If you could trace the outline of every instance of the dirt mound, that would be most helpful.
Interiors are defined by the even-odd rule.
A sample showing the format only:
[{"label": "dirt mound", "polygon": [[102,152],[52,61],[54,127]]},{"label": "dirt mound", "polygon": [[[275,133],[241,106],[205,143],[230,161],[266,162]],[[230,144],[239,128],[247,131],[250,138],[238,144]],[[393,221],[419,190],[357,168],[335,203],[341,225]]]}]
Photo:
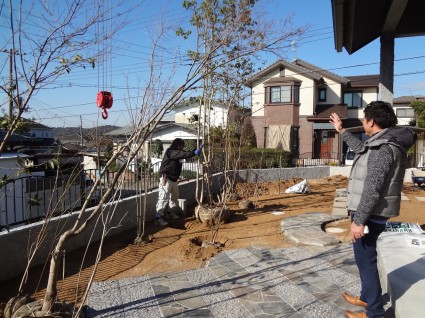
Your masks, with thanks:
[{"label": "dirt mound", "polygon": [[236,184],[236,192],[240,198],[245,199],[250,197],[254,197],[266,195],[270,195],[282,193],[288,188],[304,180],[300,178],[292,178],[288,180],[282,180],[273,182],[251,183],[240,183]]}]

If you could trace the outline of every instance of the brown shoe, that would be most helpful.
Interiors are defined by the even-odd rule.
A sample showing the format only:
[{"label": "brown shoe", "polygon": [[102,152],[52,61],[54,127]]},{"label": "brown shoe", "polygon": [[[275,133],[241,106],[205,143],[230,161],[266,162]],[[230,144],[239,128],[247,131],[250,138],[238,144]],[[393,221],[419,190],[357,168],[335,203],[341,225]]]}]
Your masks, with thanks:
[{"label": "brown shoe", "polygon": [[[367,303],[362,301],[359,296],[354,296],[349,294],[345,292],[343,292],[342,295],[345,300],[349,303],[356,306],[360,306],[366,308],[367,304]],[[352,317],[356,317],[358,316],[354,316]],[[361,317],[360,315],[359,317]]]},{"label": "brown shoe", "polygon": [[367,318],[366,313],[364,312],[353,312],[346,310],[344,313],[347,318]]}]

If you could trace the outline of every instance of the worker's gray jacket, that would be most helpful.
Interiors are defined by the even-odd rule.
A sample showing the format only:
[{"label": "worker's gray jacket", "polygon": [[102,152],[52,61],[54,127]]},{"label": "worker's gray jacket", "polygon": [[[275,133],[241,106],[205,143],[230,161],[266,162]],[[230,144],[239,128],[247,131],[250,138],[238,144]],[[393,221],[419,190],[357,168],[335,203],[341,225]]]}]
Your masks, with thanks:
[{"label": "worker's gray jacket", "polygon": [[[401,193],[407,160],[407,151],[413,144],[415,137],[411,130],[407,128],[388,128],[379,132],[363,143],[358,140],[353,142],[353,135],[343,132],[342,137],[347,143],[356,153],[349,179],[347,191],[347,209],[357,212],[353,221],[358,225],[365,224],[370,217],[374,215],[385,217],[393,217],[399,214],[401,197]],[[380,160],[382,160],[382,167],[387,166],[387,173],[381,177],[380,172]],[[370,160],[373,152],[373,165]],[[373,178],[376,174],[377,178]]]}]

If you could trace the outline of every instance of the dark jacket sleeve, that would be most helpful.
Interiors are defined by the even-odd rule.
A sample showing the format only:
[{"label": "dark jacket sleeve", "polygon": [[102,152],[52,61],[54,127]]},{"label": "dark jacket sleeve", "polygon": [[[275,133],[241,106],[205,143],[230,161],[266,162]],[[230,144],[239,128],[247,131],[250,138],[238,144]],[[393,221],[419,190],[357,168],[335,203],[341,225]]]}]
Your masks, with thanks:
[{"label": "dark jacket sleeve", "polygon": [[177,160],[182,159],[191,158],[195,156],[194,151],[188,151],[174,150],[170,149],[168,152],[168,154],[166,154],[170,160]]},{"label": "dark jacket sleeve", "polygon": [[165,153],[163,159],[161,163],[160,172],[162,174],[166,174],[169,179],[173,181],[177,181],[180,175],[182,168],[182,164],[179,160],[184,159],[191,158],[195,156],[194,151],[184,151],[172,149],[168,148]]}]

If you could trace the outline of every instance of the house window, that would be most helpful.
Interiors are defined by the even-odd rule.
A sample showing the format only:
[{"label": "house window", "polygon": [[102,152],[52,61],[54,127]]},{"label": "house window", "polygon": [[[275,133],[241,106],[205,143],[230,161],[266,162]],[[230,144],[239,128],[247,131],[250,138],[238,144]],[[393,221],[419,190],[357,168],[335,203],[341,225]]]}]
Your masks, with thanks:
[{"label": "house window", "polygon": [[287,85],[283,86],[273,86],[269,88],[269,97],[270,103],[291,103],[292,101],[292,91],[294,92],[293,97],[293,102],[295,103],[299,103],[299,85],[289,86],[290,85]]},{"label": "house window", "polygon": [[343,103],[347,105],[349,109],[350,108],[361,108],[362,106],[362,92],[360,91],[352,91],[350,92],[344,92],[343,97]]},{"label": "house window", "polygon": [[280,87],[271,87],[270,92],[270,99],[271,103],[277,103],[281,101],[281,91]]},{"label": "house window", "polygon": [[318,91],[318,100],[319,102],[323,102],[326,101],[326,95],[327,89],[325,88],[319,88]]},{"label": "house window", "polygon": [[415,116],[415,114],[414,109],[410,108],[400,108],[396,110],[396,113],[397,117],[403,118],[401,117],[408,118],[414,118]]}]

